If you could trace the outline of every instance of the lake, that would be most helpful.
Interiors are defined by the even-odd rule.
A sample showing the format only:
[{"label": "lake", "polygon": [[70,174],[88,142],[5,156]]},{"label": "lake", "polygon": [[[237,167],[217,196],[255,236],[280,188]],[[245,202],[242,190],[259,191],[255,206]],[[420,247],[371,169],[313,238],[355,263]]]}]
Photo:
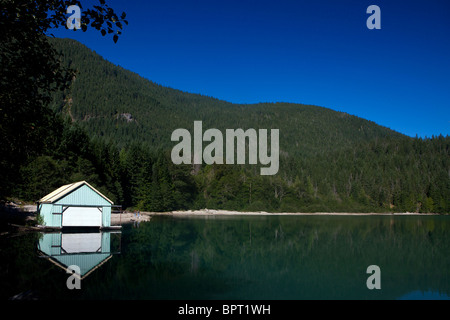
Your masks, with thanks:
[{"label": "lake", "polygon": [[[149,222],[124,225],[121,232],[92,232],[84,230],[48,234],[34,233],[0,238],[0,293],[3,300],[21,293],[27,297],[41,299],[268,299],[450,299],[450,216],[291,216],[281,215],[259,216],[209,216],[191,217],[154,216]],[[67,286],[68,274],[65,269],[69,265],[80,266],[80,289],[69,290]],[[366,270],[371,265],[378,266],[381,289],[368,289],[366,280],[373,275]]]}]

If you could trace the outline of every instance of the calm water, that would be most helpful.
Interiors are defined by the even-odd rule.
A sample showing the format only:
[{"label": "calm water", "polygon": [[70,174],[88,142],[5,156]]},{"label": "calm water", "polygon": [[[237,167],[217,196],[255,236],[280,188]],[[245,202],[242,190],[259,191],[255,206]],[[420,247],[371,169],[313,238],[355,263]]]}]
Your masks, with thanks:
[{"label": "calm water", "polygon": [[[264,216],[208,217],[155,217],[149,222],[142,222],[139,226],[125,225],[121,233],[66,233],[44,234],[36,233],[0,239],[0,295],[4,300],[22,292],[39,299],[450,299],[450,216],[373,216],[367,217],[321,216]],[[80,265],[82,279],[80,290],[69,290],[65,284],[69,276],[63,268],[69,264]],[[370,275],[365,272],[369,265],[379,265],[381,272],[381,290],[369,290],[365,283]]]}]

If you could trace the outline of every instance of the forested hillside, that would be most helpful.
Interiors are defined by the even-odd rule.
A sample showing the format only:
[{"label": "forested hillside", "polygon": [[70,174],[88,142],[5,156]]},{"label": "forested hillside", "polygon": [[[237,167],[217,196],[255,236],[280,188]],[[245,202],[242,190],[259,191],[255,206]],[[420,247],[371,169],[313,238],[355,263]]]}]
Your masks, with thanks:
[{"label": "forested hillside", "polygon": [[350,146],[355,142],[390,136],[400,138],[400,134],[369,121],[343,113],[320,107],[286,103],[243,105],[233,104],[209,97],[187,93],[158,85],[133,73],[107,61],[80,43],[69,39],[51,39],[57,50],[62,52],[63,62],[79,71],[70,91],[57,96],[53,105],[54,109],[69,115],[93,136],[111,138],[121,147],[132,142],[142,142],[153,148],[170,148],[174,145],[170,140],[171,132],[177,128],[186,128],[192,131],[194,120],[202,120],[204,129],[215,128],[222,130],[226,128],[267,128],[279,128],[281,132],[280,141],[282,151],[295,154],[308,154]]},{"label": "forested hillside", "polygon": [[[46,138],[46,147],[21,170],[21,176],[13,189],[13,195],[33,201],[62,184],[86,179],[118,203],[143,210],[160,211],[195,208],[304,212],[325,211],[373,211],[450,212],[450,137],[439,136],[430,139],[410,138],[367,120],[321,107],[284,103],[263,103],[251,105],[240,105],[160,86],[129,71],[112,64],[78,42],[66,39],[50,39],[52,43],[61,54],[63,64],[78,70],[70,90],[55,93],[51,107],[56,113],[55,122]],[[205,165],[194,167],[187,165],[174,165],[170,158],[170,149],[176,144],[170,141],[172,131],[177,128],[186,128],[192,132],[194,120],[202,120],[204,131],[208,128],[280,129],[280,170],[276,176],[260,176],[256,166],[244,165]]]}]

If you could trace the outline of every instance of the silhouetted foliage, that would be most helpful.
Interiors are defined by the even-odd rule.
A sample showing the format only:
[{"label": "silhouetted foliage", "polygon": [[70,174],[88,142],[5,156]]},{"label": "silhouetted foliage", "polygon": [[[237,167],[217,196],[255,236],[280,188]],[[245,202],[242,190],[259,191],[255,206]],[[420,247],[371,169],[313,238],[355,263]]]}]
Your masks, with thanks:
[{"label": "silhouetted foliage", "polygon": [[[53,111],[48,107],[53,93],[69,88],[71,81],[74,76],[74,70],[68,66],[63,66],[56,51],[48,41],[46,34],[52,28],[66,25],[66,10],[69,5],[77,5],[82,7],[80,1],[63,1],[59,0],[47,1],[17,1],[11,0],[0,2],[0,24],[1,28],[0,39],[0,167],[2,181],[0,188],[0,198],[3,198],[18,181],[21,166],[35,156],[39,155],[46,146],[44,144],[54,120]],[[115,12],[101,0],[99,5],[94,6],[83,11],[81,21],[84,32],[89,24],[99,30],[106,30],[110,33],[120,34],[122,27],[120,21],[126,23],[124,12],[120,19]]]}]

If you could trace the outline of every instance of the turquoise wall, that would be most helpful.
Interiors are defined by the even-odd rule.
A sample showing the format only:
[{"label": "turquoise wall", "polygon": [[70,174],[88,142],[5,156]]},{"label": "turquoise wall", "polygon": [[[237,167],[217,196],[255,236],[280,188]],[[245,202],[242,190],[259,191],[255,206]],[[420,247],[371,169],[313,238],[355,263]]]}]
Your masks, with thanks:
[{"label": "turquoise wall", "polygon": [[103,207],[103,221],[102,223],[103,227],[110,227],[111,225],[111,207]]},{"label": "turquoise wall", "polygon": [[107,206],[111,205],[110,203],[97,193],[86,185],[83,185],[74,191],[70,193],[64,197],[55,202],[55,204],[60,204],[83,205],[87,205],[98,206],[103,205]]},{"label": "turquoise wall", "polygon": [[60,205],[48,204],[40,204],[39,208],[40,212],[40,214],[43,218],[44,222],[44,225],[50,227],[61,227],[62,223],[62,215],[60,214],[54,214],[57,213],[61,213],[62,211],[62,206]]}]

